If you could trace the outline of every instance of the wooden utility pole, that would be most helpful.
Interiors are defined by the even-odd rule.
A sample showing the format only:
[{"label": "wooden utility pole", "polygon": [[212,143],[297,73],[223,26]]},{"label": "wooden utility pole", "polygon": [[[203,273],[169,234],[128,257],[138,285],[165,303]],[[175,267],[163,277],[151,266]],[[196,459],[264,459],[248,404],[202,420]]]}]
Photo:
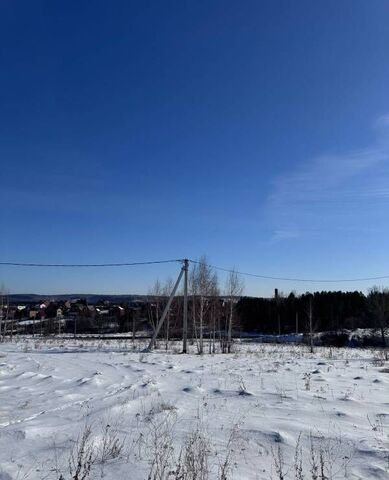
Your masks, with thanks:
[{"label": "wooden utility pole", "polygon": [[185,259],[183,268],[184,272],[184,291],[183,314],[183,353],[187,353],[187,336],[188,322],[187,324],[188,312],[188,269],[189,263],[188,259]]},{"label": "wooden utility pole", "polygon": [[299,328],[298,324],[299,320],[298,311],[296,311],[296,334],[298,334],[298,326]]}]

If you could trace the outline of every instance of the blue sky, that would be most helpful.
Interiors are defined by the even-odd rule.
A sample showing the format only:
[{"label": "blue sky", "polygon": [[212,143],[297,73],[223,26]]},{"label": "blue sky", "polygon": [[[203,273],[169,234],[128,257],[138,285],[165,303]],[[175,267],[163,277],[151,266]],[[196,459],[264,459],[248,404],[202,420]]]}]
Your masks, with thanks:
[{"label": "blue sky", "polygon": [[[1,261],[73,263],[96,263],[207,256],[213,264],[267,275],[320,278],[347,278],[389,274],[389,4],[386,0],[266,1],[95,2],[5,1],[0,5],[0,138],[2,229],[0,243]],[[112,293],[145,292],[154,279],[176,274],[177,265],[118,270],[64,271],[0,268],[0,280],[11,292],[108,292]],[[246,279],[247,294],[268,296],[276,286],[283,291],[315,289],[365,289],[375,282],[316,285]]]}]

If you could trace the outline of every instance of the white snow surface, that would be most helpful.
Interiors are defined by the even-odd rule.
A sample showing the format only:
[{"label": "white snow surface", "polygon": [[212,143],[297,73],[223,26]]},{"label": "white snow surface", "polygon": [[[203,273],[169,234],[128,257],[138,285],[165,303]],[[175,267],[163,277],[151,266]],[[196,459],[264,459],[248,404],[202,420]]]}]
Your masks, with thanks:
[{"label": "white snow surface", "polygon": [[[305,478],[311,479],[310,445],[326,455],[327,479],[389,479],[389,364],[379,350],[319,348],[312,355],[305,346],[258,344],[238,344],[234,354],[195,354],[179,355],[179,344],[174,345],[172,351],[157,350],[151,353],[141,353],[139,343],[134,352],[131,341],[82,342],[69,340],[25,340],[0,344],[0,480],[23,479],[71,479],[68,464],[72,448],[87,424],[92,429],[91,441],[97,456],[88,479],[148,479],[154,452],[152,438],[157,429],[166,429],[166,439],[172,434],[171,468],[190,432],[200,428],[209,443],[209,478],[218,478],[219,465],[229,448],[228,439],[233,438],[231,469],[227,478],[242,479],[277,479],[277,459],[280,452],[284,462],[285,479],[295,479],[294,458],[299,437]],[[119,439],[123,447],[117,457],[103,461],[98,457],[107,427]]]}]

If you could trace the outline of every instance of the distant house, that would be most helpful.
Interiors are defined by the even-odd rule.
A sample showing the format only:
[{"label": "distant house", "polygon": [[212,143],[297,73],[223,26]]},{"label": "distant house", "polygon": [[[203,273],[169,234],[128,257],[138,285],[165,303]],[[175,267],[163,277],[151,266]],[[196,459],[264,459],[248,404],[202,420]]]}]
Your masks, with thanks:
[{"label": "distant house", "polygon": [[46,303],[42,303],[41,305],[40,303],[39,310],[40,318],[43,319],[47,318],[46,317],[46,307],[47,307]]},{"label": "distant house", "polygon": [[38,309],[34,308],[30,308],[29,313],[29,318],[32,319],[36,319],[39,315],[40,311]]}]

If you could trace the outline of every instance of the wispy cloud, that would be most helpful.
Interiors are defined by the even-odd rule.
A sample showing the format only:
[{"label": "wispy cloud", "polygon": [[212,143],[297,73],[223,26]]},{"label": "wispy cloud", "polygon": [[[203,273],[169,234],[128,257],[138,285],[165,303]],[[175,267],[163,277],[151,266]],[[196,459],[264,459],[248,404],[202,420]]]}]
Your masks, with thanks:
[{"label": "wispy cloud", "polygon": [[375,124],[378,138],[376,144],[359,150],[333,155],[322,155],[302,163],[292,172],[285,173],[274,180],[272,190],[266,202],[266,209],[273,233],[272,240],[276,241],[294,238],[330,227],[334,229],[340,228],[343,230],[348,227],[355,229],[356,217],[363,224],[363,218],[374,205],[386,203],[389,196],[389,179],[388,150],[384,140],[389,131],[389,114],[380,118]]}]

